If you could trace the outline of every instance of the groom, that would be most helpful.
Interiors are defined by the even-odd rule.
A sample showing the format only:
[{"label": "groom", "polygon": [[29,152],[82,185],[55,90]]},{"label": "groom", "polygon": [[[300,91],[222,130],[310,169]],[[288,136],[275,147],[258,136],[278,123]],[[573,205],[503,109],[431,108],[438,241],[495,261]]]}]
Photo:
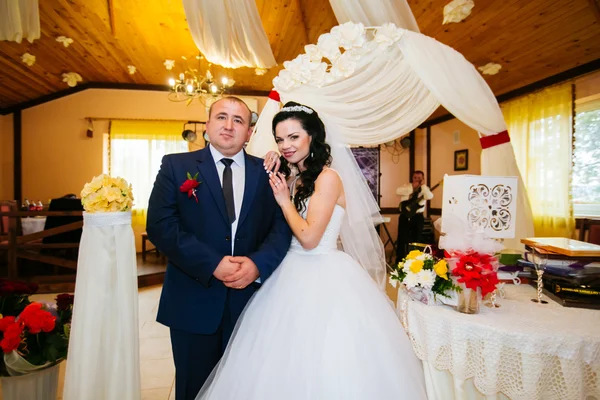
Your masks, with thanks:
[{"label": "groom", "polygon": [[147,223],[148,239],[169,259],[158,311],[157,321],[169,327],[176,370],[176,400],[194,399],[208,376],[221,357],[238,318],[250,298],[281,262],[287,252],[291,238],[291,232],[274,198],[263,165],[263,160],[246,154],[242,147],[250,136],[251,111],[243,101],[234,97],[226,97],[212,104],[206,126],[210,144],[207,148],[194,152],[168,155],[164,157],[149,200]]}]

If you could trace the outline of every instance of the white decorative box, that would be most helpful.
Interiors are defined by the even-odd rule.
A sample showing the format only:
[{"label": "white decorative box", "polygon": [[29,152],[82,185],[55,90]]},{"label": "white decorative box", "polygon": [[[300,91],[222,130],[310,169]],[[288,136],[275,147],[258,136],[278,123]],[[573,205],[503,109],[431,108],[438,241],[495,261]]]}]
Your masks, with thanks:
[{"label": "white decorative box", "polygon": [[513,238],[515,234],[515,224],[518,181],[516,177],[481,176],[475,175],[456,175],[452,176],[446,175],[443,182],[442,232],[446,232],[444,228],[444,219],[449,220],[454,216],[465,222],[477,232],[482,233],[491,238]]}]

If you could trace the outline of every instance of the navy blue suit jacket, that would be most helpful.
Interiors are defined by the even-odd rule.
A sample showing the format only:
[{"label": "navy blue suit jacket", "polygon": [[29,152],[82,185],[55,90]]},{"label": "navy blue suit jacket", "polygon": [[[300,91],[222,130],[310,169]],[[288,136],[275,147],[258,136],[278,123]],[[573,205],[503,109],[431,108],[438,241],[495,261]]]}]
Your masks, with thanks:
[{"label": "navy blue suit jacket", "polygon": [[[168,155],[164,157],[149,200],[147,223],[148,239],[169,259],[159,306],[157,321],[171,328],[197,334],[213,334],[218,328],[224,312],[230,312],[231,319],[235,322],[258,285],[251,285],[241,290],[229,289],[212,274],[223,257],[231,254],[231,229],[221,185],[215,163],[209,148],[194,152]],[[241,210],[239,215],[233,255],[250,257],[259,270],[261,282],[265,282],[286,255],[291,239],[291,231],[274,197],[265,172],[262,159],[245,154],[245,186]],[[188,171],[193,176],[198,171],[197,202],[179,189],[186,179]],[[224,307],[229,293],[228,308]]]}]

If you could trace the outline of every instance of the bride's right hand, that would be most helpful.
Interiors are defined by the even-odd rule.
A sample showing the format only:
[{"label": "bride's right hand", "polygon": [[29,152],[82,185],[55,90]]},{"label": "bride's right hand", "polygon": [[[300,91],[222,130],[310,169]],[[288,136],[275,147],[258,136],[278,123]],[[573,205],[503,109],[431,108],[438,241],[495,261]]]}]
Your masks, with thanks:
[{"label": "bride's right hand", "polygon": [[280,157],[278,153],[274,151],[269,151],[264,157],[264,164],[263,162],[264,167],[267,172],[271,172],[276,175],[279,170],[281,163]]},{"label": "bride's right hand", "polygon": [[270,185],[271,185],[276,202],[278,203],[280,207],[283,207],[285,203],[291,202],[290,197],[290,190],[287,184],[286,179],[284,175],[280,173],[270,174],[269,181]]}]

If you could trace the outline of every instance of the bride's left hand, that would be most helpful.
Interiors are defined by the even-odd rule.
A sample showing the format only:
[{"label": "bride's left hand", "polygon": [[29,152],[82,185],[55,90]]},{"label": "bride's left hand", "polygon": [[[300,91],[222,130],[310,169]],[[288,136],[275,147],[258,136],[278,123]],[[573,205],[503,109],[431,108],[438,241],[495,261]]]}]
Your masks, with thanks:
[{"label": "bride's left hand", "polygon": [[290,202],[290,192],[284,175],[279,172],[275,174],[271,174],[269,178],[269,182],[273,191],[275,199],[280,206],[283,206],[286,202]]}]

